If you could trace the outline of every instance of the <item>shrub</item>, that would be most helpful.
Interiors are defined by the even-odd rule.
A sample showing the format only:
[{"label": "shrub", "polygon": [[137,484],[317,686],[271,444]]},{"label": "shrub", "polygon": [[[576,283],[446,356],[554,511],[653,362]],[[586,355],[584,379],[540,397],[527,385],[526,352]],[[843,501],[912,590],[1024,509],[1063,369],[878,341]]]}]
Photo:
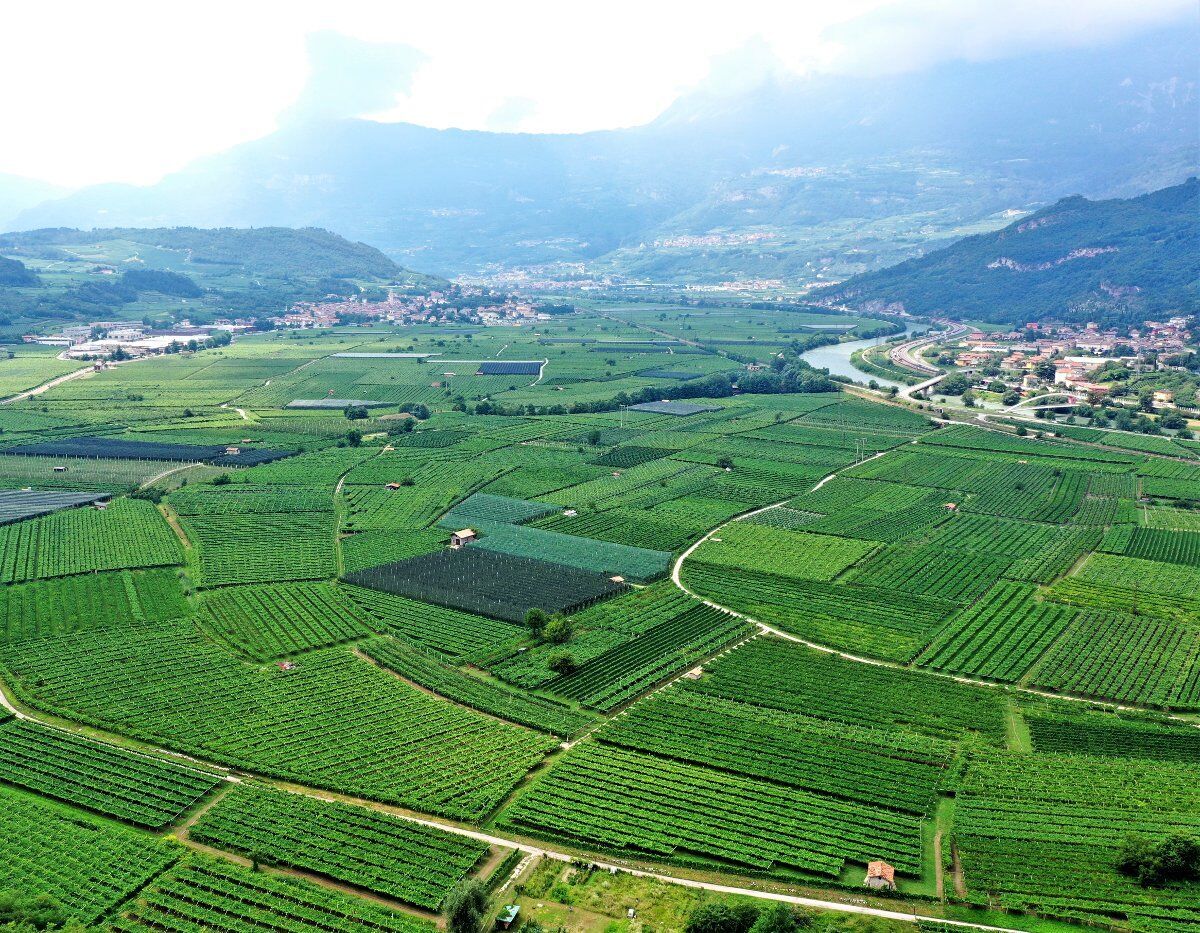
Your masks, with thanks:
[{"label": "shrub", "polygon": [[1175,833],[1156,845],[1144,837],[1133,834],[1126,838],[1119,855],[1116,866],[1121,873],[1135,878],[1143,887],[1157,887],[1171,881],[1186,881],[1200,879],[1200,843],[1194,838]]},{"label": "shrub", "polygon": [[685,933],[747,933],[755,924],[759,917],[759,908],[752,904],[731,905],[716,903],[703,904],[695,910],[689,918],[685,927]]}]

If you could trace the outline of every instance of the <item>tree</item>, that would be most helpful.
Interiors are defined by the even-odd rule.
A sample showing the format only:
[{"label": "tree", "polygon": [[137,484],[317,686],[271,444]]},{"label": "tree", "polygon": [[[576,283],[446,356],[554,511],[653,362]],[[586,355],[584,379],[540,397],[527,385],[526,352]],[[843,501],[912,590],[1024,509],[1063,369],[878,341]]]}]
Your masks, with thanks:
[{"label": "tree", "polygon": [[369,413],[367,407],[362,405],[349,405],[344,410],[345,417],[349,420],[361,420],[369,417]]},{"label": "tree", "polygon": [[564,676],[568,675],[576,670],[578,665],[570,651],[563,650],[553,653],[548,660],[548,668],[556,673]]},{"label": "tree", "polygon": [[1017,404],[1020,400],[1020,396],[1018,392],[1014,390],[1009,390],[1003,394],[1001,401],[1006,406],[1012,406]]},{"label": "tree", "polygon": [[231,476],[227,473],[221,473],[212,480],[212,485],[226,485],[231,483]]},{"label": "tree", "polygon": [[525,625],[536,635],[541,636],[547,625],[550,620],[549,615],[541,608],[534,607],[528,610],[524,618]]},{"label": "tree", "polygon": [[480,933],[488,908],[488,897],[486,887],[476,879],[467,879],[457,885],[446,898],[445,911],[448,929],[453,933]]},{"label": "tree", "polygon": [[752,903],[732,905],[720,903],[702,903],[690,916],[685,926],[685,933],[748,933],[759,917],[759,908]]},{"label": "tree", "polygon": [[1016,434],[1019,436],[1027,436],[1028,432],[1024,425],[1018,425],[1016,428]]},{"label": "tree", "polygon": [[600,444],[602,433],[598,430],[593,430],[587,433],[587,441],[592,446],[596,446]]},{"label": "tree", "polygon": [[734,465],[732,459],[726,456],[722,456],[716,462],[716,466],[721,469],[725,470],[732,469]]}]

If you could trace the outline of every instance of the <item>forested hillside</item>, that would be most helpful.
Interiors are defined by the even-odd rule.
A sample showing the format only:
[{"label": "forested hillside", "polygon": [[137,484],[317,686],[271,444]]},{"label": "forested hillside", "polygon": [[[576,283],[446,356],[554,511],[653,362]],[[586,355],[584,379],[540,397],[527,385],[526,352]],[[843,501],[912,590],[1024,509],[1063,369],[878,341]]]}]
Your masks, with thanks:
[{"label": "forested hillside", "polygon": [[926,256],[852,278],[831,293],[826,300],[861,307],[895,306],[914,314],[1017,323],[1045,319],[1131,324],[1196,309],[1200,262],[1195,246],[1200,232],[1200,182],[1191,177],[1186,183],[1134,198],[1093,202],[1077,196],[1061,200],[996,232],[968,237]]},{"label": "forested hillside", "polygon": [[293,301],[320,298],[330,294],[352,295],[387,285],[421,290],[444,282],[403,269],[374,248],[317,228],[180,228],[43,229],[0,235],[0,327],[26,327],[43,321],[135,317],[166,311],[184,313],[194,321],[216,313],[275,311]]}]

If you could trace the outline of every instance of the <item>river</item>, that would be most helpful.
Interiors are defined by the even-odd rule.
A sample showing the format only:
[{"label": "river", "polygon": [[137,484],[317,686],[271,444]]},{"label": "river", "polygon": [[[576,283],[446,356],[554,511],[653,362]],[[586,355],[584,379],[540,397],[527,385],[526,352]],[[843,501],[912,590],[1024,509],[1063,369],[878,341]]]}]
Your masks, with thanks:
[{"label": "river", "polygon": [[[851,341],[819,347],[801,354],[801,358],[813,367],[828,369],[831,375],[841,375],[863,383],[873,379],[881,386],[894,386],[900,389],[906,388],[905,384],[882,377],[864,373],[852,364],[850,358],[857,350],[882,344],[897,335],[887,335],[881,337]],[[910,325],[905,326],[904,336],[929,330],[928,325]]]}]

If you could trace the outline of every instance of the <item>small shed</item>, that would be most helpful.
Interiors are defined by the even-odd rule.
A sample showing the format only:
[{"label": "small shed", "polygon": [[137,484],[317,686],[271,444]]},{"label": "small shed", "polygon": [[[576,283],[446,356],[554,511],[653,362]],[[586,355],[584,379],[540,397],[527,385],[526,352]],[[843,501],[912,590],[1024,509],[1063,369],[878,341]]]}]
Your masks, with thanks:
[{"label": "small shed", "polygon": [[519,905],[507,905],[500,911],[496,921],[498,928],[507,930],[511,928],[519,915],[520,909]]},{"label": "small shed", "polygon": [[401,484],[397,482],[390,482],[386,484],[386,488],[393,491],[401,489]]},{"label": "small shed", "polygon": [[958,506],[956,503],[950,502],[944,504],[944,508],[949,511],[953,512],[958,510]]},{"label": "small shed", "polygon": [[895,870],[893,866],[881,860],[868,863],[864,886],[876,890],[887,890],[894,891],[896,887],[894,878]]},{"label": "small shed", "polygon": [[240,455],[240,448],[237,446],[227,446],[225,449],[225,455]]},{"label": "small shed", "polygon": [[477,539],[478,535],[474,530],[468,528],[451,533],[451,547],[461,547]]}]

